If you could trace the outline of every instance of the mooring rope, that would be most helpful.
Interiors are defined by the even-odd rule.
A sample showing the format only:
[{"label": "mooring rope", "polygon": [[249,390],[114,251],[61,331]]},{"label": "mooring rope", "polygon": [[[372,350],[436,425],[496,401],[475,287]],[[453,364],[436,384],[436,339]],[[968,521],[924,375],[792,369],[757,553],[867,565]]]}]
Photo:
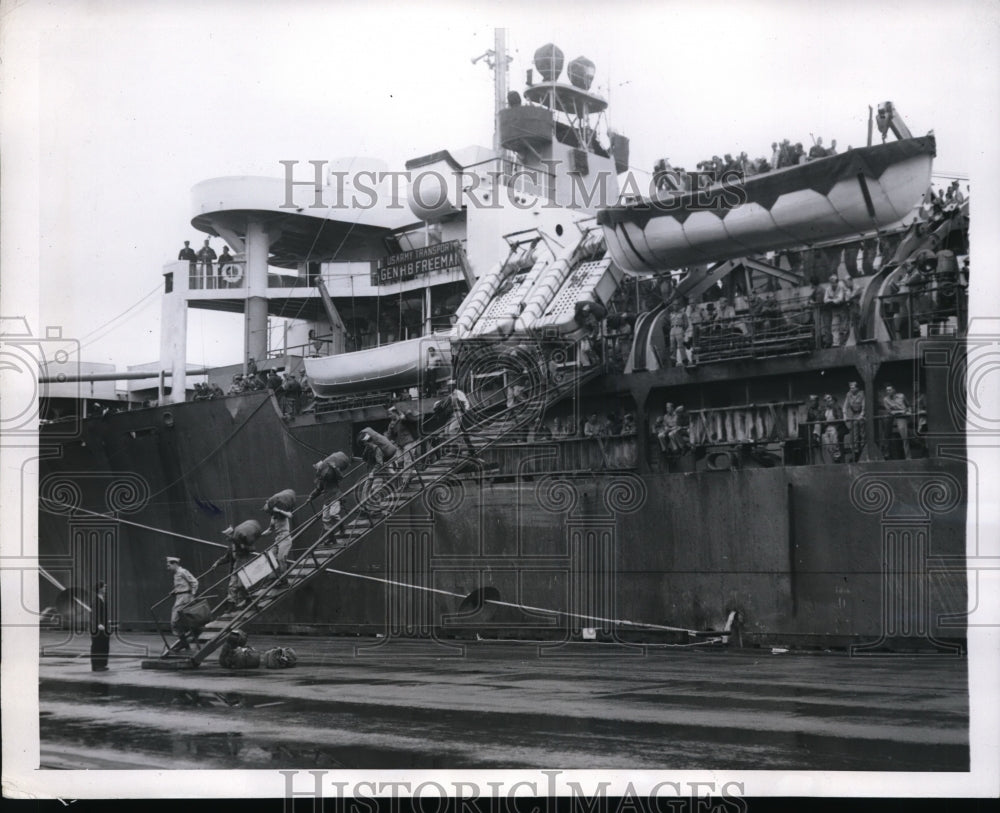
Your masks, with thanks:
[{"label": "mooring rope", "polygon": [[[521,603],[484,598],[482,602],[518,609],[612,624],[646,629],[697,634],[701,631],[684,628],[630,620],[597,616],[589,614],[547,608]],[[327,566],[323,568],[327,572],[382,583],[387,585],[428,592],[464,599],[465,595],[442,589],[412,584],[391,579],[344,571]]]},{"label": "mooring rope", "polygon": [[[523,610],[586,620],[633,628],[685,633],[693,635],[701,632],[687,628],[616,618],[611,618],[563,610],[559,610],[522,603],[484,598],[483,603]],[[407,589],[434,593],[464,600],[466,595],[442,589],[409,583],[391,579],[346,571],[327,566],[323,568],[325,572]],[[228,548],[226,544],[213,542],[157,528],[121,518],[76,507],[77,511],[171,536],[215,547]],[[313,517],[297,531],[302,532],[316,517]],[[705,642],[712,642],[720,639],[710,639]]]},{"label": "mooring rope", "polygon": [[228,544],[213,542],[158,528],[102,513],[96,512],[77,506],[73,506],[67,503],[57,503],[79,512],[152,531],[158,533],[199,543],[215,547],[228,548]]}]

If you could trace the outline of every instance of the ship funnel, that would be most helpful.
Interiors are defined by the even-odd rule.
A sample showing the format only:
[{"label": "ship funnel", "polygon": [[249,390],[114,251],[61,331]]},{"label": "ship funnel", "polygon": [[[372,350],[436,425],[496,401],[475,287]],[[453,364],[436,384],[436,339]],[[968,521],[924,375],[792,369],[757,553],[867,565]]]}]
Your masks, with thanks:
[{"label": "ship funnel", "polygon": [[534,64],[544,82],[552,82],[556,81],[562,70],[564,63],[564,54],[556,45],[549,43],[538,48],[534,55]]},{"label": "ship funnel", "polygon": [[572,85],[585,91],[589,91],[595,76],[595,64],[590,60],[584,56],[580,56],[570,62],[567,67],[568,78]]}]

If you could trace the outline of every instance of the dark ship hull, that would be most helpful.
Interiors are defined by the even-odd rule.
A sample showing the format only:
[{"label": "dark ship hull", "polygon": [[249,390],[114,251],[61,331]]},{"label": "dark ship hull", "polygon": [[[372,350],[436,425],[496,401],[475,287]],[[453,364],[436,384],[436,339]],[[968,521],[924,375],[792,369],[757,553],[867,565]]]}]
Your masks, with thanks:
[{"label": "dark ship hull", "polygon": [[[270,609],[254,623],[262,629],[373,636],[569,638],[583,634],[626,641],[697,642],[690,630],[721,630],[727,619],[738,623],[742,642],[782,642],[813,646],[871,645],[941,646],[964,637],[966,464],[953,453],[962,436],[949,407],[947,381],[961,360],[962,344],[943,338],[948,364],[919,369],[931,384],[926,458],[811,466],[793,438],[780,446],[784,461],[737,454],[668,460],[656,453],[655,438],[574,439],[490,449],[490,464],[430,493],[396,515],[372,537],[337,558],[333,571]],[[41,461],[39,526],[41,565],[53,579],[41,579],[41,605],[72,616],[75,597],[85,596],[90,573],[112,559],[114,609],[123,629],[151,627],[150,606],[170,588],[163,556],[178,555],[195,574],[206,570],[221,551],[196,540],[221,541],[220,531],[234,521],[257,516],[265,497],[285,487],[306,495],[312,486],[312,464],[335,448],[349,449],[359,427],[374,422],[381,410],[361,409],[320,420],[285,421],[269,395],[253,394],[110,415],[81,422],[79,435],[47,447],[59,452]],[[745,367],[742,379],[724,366],[601,378],[583,393],[587,398],[657,404],[663,394],[754,386],[759,401],[786,390],[792,368],[799,391],[824,383],[831,389],[875,359],[901,380],[912,374],[918,341],[896,346],[819,350],[809,359],[769,359]],[[952,447],[948,457],[936,455],[936,439]]]}]

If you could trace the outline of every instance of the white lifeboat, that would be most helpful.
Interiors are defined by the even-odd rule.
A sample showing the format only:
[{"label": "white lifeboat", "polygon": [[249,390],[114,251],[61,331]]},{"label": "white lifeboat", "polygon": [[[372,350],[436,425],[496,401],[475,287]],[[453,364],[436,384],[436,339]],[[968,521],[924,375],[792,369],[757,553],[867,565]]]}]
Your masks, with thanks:
[{"label": "white lifeboat", "polygon": [[310,385],[316,395],[324,397],[376,390],[391,390],[426,385],[429,379],[436,381],[450,376],[450,333],[441,333],[393,343],[360,351],[315,358],[305,358],[304,362]]},{"label": "white lifeboat", "polygon": [[808,245],[870,233],[899,224],[914,210],[929,186],[935,146],[933,135],[859,149],[692,192],[669,195],[624,206],[611,207],[598,213],[611,256],[620,268],[636,273],[650,273],[795,246]]}]

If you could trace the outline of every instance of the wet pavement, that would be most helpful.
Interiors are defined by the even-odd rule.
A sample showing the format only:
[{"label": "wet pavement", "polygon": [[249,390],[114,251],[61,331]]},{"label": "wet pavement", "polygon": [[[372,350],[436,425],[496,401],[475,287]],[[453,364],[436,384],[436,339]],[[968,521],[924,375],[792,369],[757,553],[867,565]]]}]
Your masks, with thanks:
[{"label": "wet pavement", "polygon": [[649,648],[645,652],[591,641],[558,647],[521,642],[465,642],[464,653],[429,642],[323,638],[259,636],[250,643],[261,651],[275,645],[292,646],[300,658],[294,669],[233,672],[221,669],[213,656],[197,671],[141,670],[142,648],[157,654],[163,643],[152,635],[128,634],[128,642],[114,642],[109,672],[93,673],[87,658],[89,639],[67,639],[43,632],[40,665],[40,734],[42,768],[324,768],[373,769],[552,768],[655,769],[961,771],[969,769],[967,660],[931,654],[852,658],[843,653],[773,653],[767,649],[722,650]]}]

